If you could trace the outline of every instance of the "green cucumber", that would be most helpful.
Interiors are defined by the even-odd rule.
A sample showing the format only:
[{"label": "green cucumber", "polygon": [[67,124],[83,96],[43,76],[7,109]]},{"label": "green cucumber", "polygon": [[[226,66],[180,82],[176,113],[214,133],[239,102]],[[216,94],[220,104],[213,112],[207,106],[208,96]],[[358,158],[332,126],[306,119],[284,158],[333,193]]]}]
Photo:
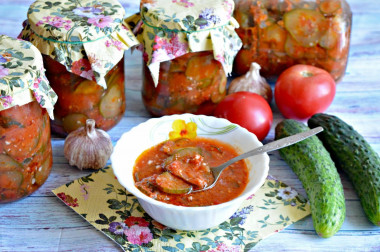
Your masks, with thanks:
[{"label": "green cucumber", "polygon": [[163,173],[159,175],[156,179],[156,183],[158,188],[162,191],[171,194],[185,194],[191,191],[193,186],[189,184],[182,179],[177,177],[173,175],[169,172],[163,172]]},{"label": "green cucumber", "polygon": [[378,154],[361,135],[345,122],[335,116],[321,113],[313,116],[308,120],[308,124],[312,127],[317,126],[322,126],[325,130],[317,136],[321,139],[326,148],[330,153],[337,167],[346,173],[351,181],[359,197],[364,211],[371,222],[380,227],[380,158]]},{"label": "green cucumber", "polygon": [[[326,238],[333,236],[341,227],[344,221],[346,209],[343,188],[339,175],[332,159],[320,140],[315,135],[309,138],[290,146],[283,148],[279,150],[280,154],[286,162],[292,169],[301,181],[309,199],[310,203],[314,228],[319,236]],[[281,122],[276,126],[275,133],[275,140],[309,130],[307,126],[300,122],[294,120],[286,119]]]}]

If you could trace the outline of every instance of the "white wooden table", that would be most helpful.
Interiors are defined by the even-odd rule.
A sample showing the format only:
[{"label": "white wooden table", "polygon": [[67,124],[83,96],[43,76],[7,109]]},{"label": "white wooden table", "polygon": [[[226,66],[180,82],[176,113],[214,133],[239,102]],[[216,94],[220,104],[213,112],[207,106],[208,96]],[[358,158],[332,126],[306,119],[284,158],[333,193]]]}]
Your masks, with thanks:
[{"label": "white wooden table", "polygon": [[[47,181],[40,189],[30,196],[17,202],[0,205],[0,251],[121,251],[118,246],[94,228],[55,197],[51,190],[63,184],[90,173],[69,166],[63,155],[63,138],[53,137],[52,142],[53,146],[54,162],[51,174]],[[349,63],[343,81],[338,84],[336,96],[327,113],[337,115],[350,124],[365,137],[375,150],[380,154],[380,6],[376,0],[348,0],[353,12],[353,22]],[[314,231],[310,216],[263,240],[255,247],[253,251],[380,251],[380,227],[373,226],[366,218],[351,184],[345,174],[341,174],[346,200],[347,212],[346,219],[340,231],[330,239],[319,238]],[[143,107],[140,96],[141,74],[141,56],[138,52],[132,55],[128,51],[126,68],[127,110],[121,122],[109,132],[113,141],[117,141],[123,132],[130,130],[134,126],[145,121],[150,117]],[[21,23],[26,17],[27,9],[33,0],[0,0],[0,34],[16,37],[21,29]],[[302,185],[296,176],[275,151],[271,156],[270,173],[305,195]],[[274,121],[271,131],[264,142],[274,140],[274,126],[283,119],[273,101]],[[130,14],[138,10],[138,0],[123,0],[122,4]]]}]

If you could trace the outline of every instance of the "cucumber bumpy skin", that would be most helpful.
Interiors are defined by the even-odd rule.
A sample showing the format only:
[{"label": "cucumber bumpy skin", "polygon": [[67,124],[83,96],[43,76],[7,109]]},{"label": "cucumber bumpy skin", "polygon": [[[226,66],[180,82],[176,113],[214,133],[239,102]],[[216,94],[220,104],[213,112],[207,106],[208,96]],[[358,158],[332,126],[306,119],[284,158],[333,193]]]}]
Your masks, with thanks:
[{"label": "cucumber bumpy skin", "polygon": [[[340,230],[345,218],[346,209],[343,188],[340,178],[334,163],[329,154],[317,136],[313,136],[309,138],[290,146],[283,148],[279,150],[280,154],[286,162],[292,169],[301,181],[306,192],[310,203],[313,223],[315,229],[318,235],[324,238],[330,237]],[[290,119],[285,119],[276,126],[275,133],[275,140],[298,133],[309,130],[307,126],[300,122]]]},{"label": "cucumber bumpy skin", "polygon": [[378,154],[368,143],[362,136],[349,125],[337,117],[330,115],[321,113],[313,116],[309,119],[308,123],[310,127],[322,126],[325,130],[318,135],[329,152],[337,167],[345,172],[351,181],[360,199],[364,211],[371,222],[380,227],[380,158]]}]

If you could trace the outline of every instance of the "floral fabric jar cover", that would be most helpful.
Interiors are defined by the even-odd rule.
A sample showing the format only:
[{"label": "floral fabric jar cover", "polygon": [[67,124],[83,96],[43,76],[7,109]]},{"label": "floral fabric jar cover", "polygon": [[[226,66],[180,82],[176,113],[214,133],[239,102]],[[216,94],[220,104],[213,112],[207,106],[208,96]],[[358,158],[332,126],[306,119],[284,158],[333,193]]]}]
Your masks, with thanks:
[{"label": "floral fabric jar cover", "polygon": [[47,111],[52,119],[54,106],[57,100],[57,95],[51,88],[48,81],[45,76],[42,58],[41,54],[35,46],[28,42],[1,35],[0,38],[0,111],[17,105],[21,106],[36,100]]},{"label": "floral fabric jar cover", "polygon": [[234,8],[234,2],[231,0],[218,0],[212,1],[212,6],[209,1],[195,0],[188,1],[170,0],[142,0],[140,8],[140,15],[131,16],[127,21],[134,27],[134,31],[139,35],[137,37],[143,46],[144,58],[150,70],[154,81],[157,86],[159,75],[159,71],[160,63],[166,61],[179,57],[190,52],[209,51],[213,50],[214,58],[222,64],[224,69],[227,74],[231,74],[234,57],[242,46],[242,42],[235,32],[235,28],[238,28],[238,24],[232,16]]},{"label": "floral fabric jar cover", "polygon": [[108,71],[112,69],[124,56],[124,51],[139,43],[124,21],[125,10],[117,0],[102,0],[98,1],[86,0],[77,1],[63,0],[53,0],[49,1],[37,0],[30,7],[28,13],[28,20],[21,34],[21,38],[32,42],[42,53],[49,56],[66,67],[68,71],[90,80],[95,81],[104,88],[107,88],[104,78]]}]

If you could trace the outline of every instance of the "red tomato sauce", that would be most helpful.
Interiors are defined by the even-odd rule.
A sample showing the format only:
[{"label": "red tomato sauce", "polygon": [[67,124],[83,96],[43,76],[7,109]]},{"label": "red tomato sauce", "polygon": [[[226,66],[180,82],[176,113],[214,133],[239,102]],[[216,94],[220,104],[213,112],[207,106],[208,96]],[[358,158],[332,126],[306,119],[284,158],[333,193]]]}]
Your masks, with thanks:
[{"label": "red tomato sauce", "polygon": [[[164,165],[166,159],[176,150],[187,147],[193,147],[200,148],[204,161],[211,167],[217,166],[238,155],[237,151],[230,145],[214,139],[197,137],[196,139],[184,139],[168,140],[150,148],[143,152],[136,160],[133,172],[135,183],[152,176],[156,176],[165,172]],[[199,206],[207,206],[220,204],[231,200],[239,196],[244,190],[248,182],[249,172],[245,162],[241,160],[229,166],[221,175],[218,181],[214,187],[206,191],[186,194],[173,194],[162,192],[153,186],[147,190],[142,190],[138,187],[143,192],[150,197],[163,202],[175,205],[192,207]]]},{"label": "red tomato sauce", "polygon": [[346,1],[336,0],[321,1],[285,0],[272,0],[268,1],[250,0],[237,0],[234,15],[240,26],[236,31],[243,42],[243,47],[236,56],[234,63],[234,72],[239,75],[246,73],[249,69],[252,62],[258,63],[261,67],[260,74],[266,78],[275,80],[283,71],[291,66],[298,64],[312,65],[324,69],[330,73],[337,83],[343,77],[347,64],[349,52],[352,13]]},{"label": "red tomato sauce", "polygon": [[22,106],[16,106],[0,111],[0,203],[11,202],[31,194],[35,191],[45,182],[49,175],[52,165],[52,153],[50,129],[50,121],[46,110],[41,108],[35,100]]},{"label": "red tomato sauce", "polygon": [[73,131],[85,125],[86,120],[90,118],[96,120],[96,127],[107,131],[114,127],[119,122],[123,116],[125,111],[126,103],[124,91],[124,61],[123,59],[109,71],[105,77],[107,85],[107,89],[103,88],[94,81],[91,81],[76,74],[71,73],[66,70],[65,66],[45,55],[43,57],[46,70],[46,75],[52,88],[57,94],[59,98],[54,108],[54,115],[55,119],[52,122],[52,131],[57,134],[64,136]]},{"label": "red tomato sauce", "polygon": [[173,114],[189,113],[200,114],[211,114],[216,105],[225,97],[227,80],[222,64],[214,59],[213,53],[210,51],[188,53],[182,56],[169,61],[161,62],[159,80],[157,87],[155,85],[148,67],[144,63],[143,72],[143,81],[142,94],[143,102],[148,112],[155,116],[159,116]]}]

